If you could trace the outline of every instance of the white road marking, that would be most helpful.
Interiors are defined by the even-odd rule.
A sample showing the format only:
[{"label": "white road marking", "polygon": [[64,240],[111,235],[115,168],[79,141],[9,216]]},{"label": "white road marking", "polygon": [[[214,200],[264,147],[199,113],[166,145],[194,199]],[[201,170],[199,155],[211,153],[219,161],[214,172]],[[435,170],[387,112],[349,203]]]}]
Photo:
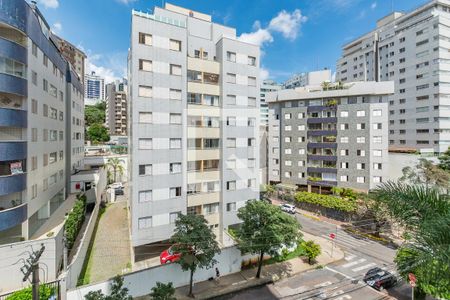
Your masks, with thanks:
[{"label": "white road marking", "polygon": [[358,264],[362,263],[366,261],[367,260],[363,258],[343,265],[341,266],[344,268],[348,268]]},{"label": "white road marking", "polygon": [[343,259],[347,260],[345,261],[349,261],[355,258],[357,256],[353,254],[351,254],[347,256]]},{"label": "white road marking", "polygon": [[332,284],[332,282],[328,281],[324,282],[323,282],[319,284],[314,285],[315,288],[322,287],[324,287]]},{"label": "white road marking", "polygon": [[335,299],[336,300],[340,300],[351,299],[353,298],[349,295],[344,295],[342,296]]},{"label": "white road marking", "polygon": [[367,269],[376,265],[376,263],[369,263],[369,264],[356,268],[352,269],[353,272],[358,272],[362,270]]},{"label": "white road marking", "polygon": [[330,295],[330,297],[333,297],[338,296],[344,294],[344,291],[343,290],[339,290],[335,292]]},{"label": "white road marking", "polygon": [[343,273],[333,269],[329,267],[325,267],[325,269],[326,269],[333,272],[341,275],[350,280],[354,280],[355,279]]}]

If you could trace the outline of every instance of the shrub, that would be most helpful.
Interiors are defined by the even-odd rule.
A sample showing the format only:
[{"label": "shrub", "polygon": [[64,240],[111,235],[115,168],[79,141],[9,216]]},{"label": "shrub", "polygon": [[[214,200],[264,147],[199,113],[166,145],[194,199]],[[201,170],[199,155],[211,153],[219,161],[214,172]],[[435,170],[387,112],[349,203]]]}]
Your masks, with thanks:
[{"label": "shrub", "polygon": [[[32,299],[32,287],[29,287],[15,292],[9,296],[6,297],[6,300],[25,300]],[[56,290],[54,287],[50,287],[45,285],[40,285],[39,290],[39,299],[42,300],[47,300],[52,297],[51,296],[55,295]]]},{"label": "shrub", "polygon": [[65,224],[65,233],[67,241],[67,246],[70,250],[74,243],[79,231],[80,230],[85,218],[86,196],[82,194],[81,196],[77,196],[78,200],[76,201],[72,210],[68,215]]},{"label": "shrub", "polygon": [[332,209],[348,212],[352,212],[356,210],[357,206],[355,202],[348,199],[343,199],[338,197],[318,194],[306,192],[297,192],[295,196],[296,201],[301,203],[301,202],[313,204]]},{"label": "shrub", "polygon": [[175,296],[175,289],[173,286],[172,281],[167,284],[165,284],[160,282],[156,282],[156,286],[151,289],[151,291],[152,291],[150,295],[152,300],[176,300]]},{"label": "shrub", "polygon": [[308,258],[309,265],[310,263],[311,265],[316,258],[316,257],[320,255],[321,251],[321,249],[320,245],[313,243],[315,242],[311,240],[302,243],[302,246]]}]

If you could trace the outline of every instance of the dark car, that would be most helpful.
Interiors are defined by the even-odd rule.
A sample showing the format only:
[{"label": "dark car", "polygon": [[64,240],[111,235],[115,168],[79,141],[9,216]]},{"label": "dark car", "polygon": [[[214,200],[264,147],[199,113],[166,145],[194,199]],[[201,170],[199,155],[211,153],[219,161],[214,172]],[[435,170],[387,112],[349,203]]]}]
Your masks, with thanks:
[{"label": "dark car", "polygon": [[392,287],[397,281],[396,277],[394,275],[387,271],[377,267],[376,268],[370,269],[365,275],[363,279],[364,282],[370,286],[378,290],[386,289]]},{"label": "dark car", "polygon": [[115,190],[115,194],[116,196],[119,195],[124,195],[124,189],[122,188],[116,188]]}]

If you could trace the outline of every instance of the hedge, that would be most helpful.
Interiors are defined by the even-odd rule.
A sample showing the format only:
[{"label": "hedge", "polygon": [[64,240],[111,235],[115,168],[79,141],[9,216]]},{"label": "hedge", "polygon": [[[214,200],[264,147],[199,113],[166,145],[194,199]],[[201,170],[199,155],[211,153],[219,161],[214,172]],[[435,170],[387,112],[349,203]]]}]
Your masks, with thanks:
[{"label": "hedge", "polygon": [[314,193],[304,192],[297,192],[295,195],[295,200],[298,202],[303,202],[321,206],[327,208],[333,209],[346,212],[352,212],[356,210],[358,205],[353,201],[334,196],[324,195]]},{"label": "hedge", "polygon": [[77,196],[78,200],[76,201],[74,206],[71,212],[69,213],[65,223],[65,233],[67,242],[67,246],[70,250],[74,243],[79,231],[80,230],[85,218],[86,196],[82,194],[81,196]]},{"label": "hedge", "polygon": [[[23,289],[13,293],[5,298],[7,299],[5,300],[31,300],[32,298],[32,287],[28,287],[28,288]],[[44,285],[40,285],[39,290],[39,299],[42,300],[47,300],[51,298],[51,296],[55,295],[56,291],[55,287],[52,287]]]}]

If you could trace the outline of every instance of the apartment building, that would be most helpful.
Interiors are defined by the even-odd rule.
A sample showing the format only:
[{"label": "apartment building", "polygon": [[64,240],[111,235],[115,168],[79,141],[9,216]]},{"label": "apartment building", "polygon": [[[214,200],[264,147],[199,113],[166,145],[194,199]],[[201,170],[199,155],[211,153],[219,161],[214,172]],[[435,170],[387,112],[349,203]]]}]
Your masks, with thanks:
[{"label": "apartment building", "polygon": [[72,65],[73,69],[78,75],[79,78],[81,78],[81,82],[84,83],[85,67],[85,61],[87,57],[85,53],[71,43],[67,41],[53,33],[52,34],[52,38],[55,42],[60,52],[68,62]]},{"label": "apartment building", "polygon": [[261,83],[260,96],[260,126],[267,126],[268,124],[268,120],[269,114],[268,109],[268,105],[266,101],[266,94],[270,92],[279,91],[282,87],[282,85],[275,82],[276,81],[270,80],[265,80]]},{"label": "apartment building", "polygon": [[259,101],[259,47],[237,41],[235,29],[212,22],[211,16],[169,4],[165,4],[164,8],[155,7],[152,14],[132,11],[131,45],[129,55],[129,132],[131,192],[130,196],[132,244],[136,246],[166,240],[171,236],[178,214],[203,214],[221,241],[223,230],[240,222],[236,212],[247,200],[259,197],[259,151],[258,147]]},{"label": "apartment building", "polygon": [[116,82],[110,83],[106,85],[106,124],[109,130],[110,135],[117,136],[127,136],[127,90],[126,82],[117,80]]},{"label": "apartment building", "polygon": [[84,89],[85,105],[94,105],[100,102],[105,100],[105,85],[104,78],[98,75],[97,76],[93,70],[90,74],[85,74],[84,79]]},{"label": "apartment building", "polygon": [[287,89],[268,94],[267,98],[270,113],[268,142],[269,146],[268,173],[270,183],[282,183],[310,191],[321,192],[335,186],[364,191],[371,189],[388,177],[388,130],[387,126],[388,112],[388,96],[394,92],[394,82],[357,82],[344,85],[334,85],[328,90],[307,87],[294,89]]},{"label": "apartment building", "polygon": [[331,70],[326,69],[322,70],[296,74],[284,82],[283,87],[285,89],[293,89],[297,87],[314,86],[320,86],[324,82],[332,82],[332,77]]},{"label": "apartment building", "polygon": [[[83,152],[83,92],[82,85],[76,74],[70,67],[51,40],[50,28],[35,4],[29,4],[23,0],[6,0],[0,2],[0,189],[0,244],[33,238],[37,230],[50,218],[53,213],[66,198],[70,172],[68,165],[81,165]],[[68,124],[72,117],[79,121],[74,126]],[[78,140],[72,144],[72,137],[79,133]],[[69,151],[73,147],[78,148],[76,152]]]},{"label": "apartment building", "polygon": [[395,94],[389,98],[389,146],[391,150],[420,150],[424,152],[439,153],[445,151],[450,145],[450,55],[448,51],[450,44],[450,0],[434,0],[408,13],[401,13],[395,12],[378,21],[374,30],[343,46],[343,53],[337,64],[337,79],[344,82],[368,80],[369,81],[395,81]]}]

